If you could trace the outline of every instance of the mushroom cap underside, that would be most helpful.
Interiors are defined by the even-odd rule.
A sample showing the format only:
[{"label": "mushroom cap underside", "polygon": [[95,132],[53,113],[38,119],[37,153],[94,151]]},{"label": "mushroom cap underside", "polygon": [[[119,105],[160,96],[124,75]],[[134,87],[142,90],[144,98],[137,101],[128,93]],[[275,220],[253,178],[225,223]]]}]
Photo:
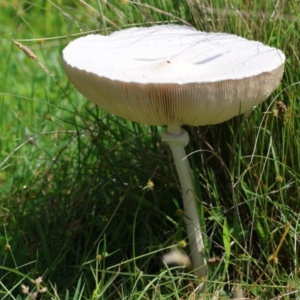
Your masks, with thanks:
[{"label": "mushroom cap underside", "polygon": [[166,125],[175,124],[196,126],[218,124],[240,114],[242,114],[252,109],[252,107],[264,101],[276,88],[279,84],[283,73],[284,67],[282,66],[271,72],[261,74],[254,77],[237,80],[227,80],[218,82],[204,83],[176,84],[142,84],[130,82],[130,83],[103,78],[99,78],[99,76],[66,65],[65,69],[70,80],[84,96],[105,110],[111,113],[129,120],[144,124],[153,125]]}]

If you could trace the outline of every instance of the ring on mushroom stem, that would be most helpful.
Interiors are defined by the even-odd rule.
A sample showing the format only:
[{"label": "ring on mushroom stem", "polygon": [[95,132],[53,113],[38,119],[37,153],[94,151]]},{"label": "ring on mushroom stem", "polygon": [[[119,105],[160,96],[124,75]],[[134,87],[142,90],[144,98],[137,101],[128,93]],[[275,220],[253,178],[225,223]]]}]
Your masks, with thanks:
[{"label": "ring on mushroom stem", "polygon": [[83,95],[108,112],[132,121],[155,126],[167,125],[167,129],[163,133],[163,137],[170,146],[174,159],[181,185],[187,231],[192,261],[195,275],[202,278],[208,273],[204,246],[197,205],[194,194],[193,182],[189,164],[184,149],[189,139],[188,134],[179,126],[184,125],[200,126],[220,123],[240,114],[250,111],[252,107],[264,101],[278,87],[284,71],[285,56],[280,50],[230,34],[200,32],[191,27],[176,25],[162,25],[145,28],[133,28],[117,31],[108,36],[98,35],[89,35],[71,42],[63,51],[63,60],[66,73],[72,83]]}]

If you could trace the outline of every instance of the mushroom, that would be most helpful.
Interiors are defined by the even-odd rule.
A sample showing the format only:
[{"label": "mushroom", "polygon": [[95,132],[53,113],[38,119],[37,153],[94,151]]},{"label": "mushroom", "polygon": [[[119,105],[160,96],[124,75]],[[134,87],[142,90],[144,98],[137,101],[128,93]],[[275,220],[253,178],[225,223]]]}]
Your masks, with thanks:
[{"label": "mushroom", "polygon": [[88,35],[71,42],[63,51],[63,60],[66,74],[75,87],[87,98],[108,112],[135,122],[151,125],[167,126],[161,135],[171,148],[179,178],[183,200],[185,220],[194,273],[198,277],[206,277],[208,272],[198,210],[194,193],[193,178],[184,147],[188,144],[189,138],[188,134],[180,125],[190,125],[195,126],[217,124],[249,111],[256,105],[264,101],[278,87],[284,71],[285,55],[279,50],[255,41],[251,41],[231,34],[202,32],[190,27],[170,24],[145,28],[133,28],[117,31],[108,36],[98,35]]}]

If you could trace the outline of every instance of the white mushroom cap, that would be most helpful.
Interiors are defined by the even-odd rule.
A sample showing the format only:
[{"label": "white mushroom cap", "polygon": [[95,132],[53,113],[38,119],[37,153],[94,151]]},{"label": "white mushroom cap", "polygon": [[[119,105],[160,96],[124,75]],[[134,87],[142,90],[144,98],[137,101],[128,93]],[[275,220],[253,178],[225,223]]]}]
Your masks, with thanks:
[{"label": "white mushroom cap", "polygon": [[172,124],[201,125],[217,124],[248,111],[254,106],[265,100],[278,86],[282,77],[284,69],[285,55],[279,50],[255,41],[250,41],[235,35],[220,33],[211,33],[201,32],[187,26],[171,25],[164,25],[145,28],[134,28],[118,31],[108,36],[96,35],[90,35],[78,39],[70,43],[63,51],[63,59],[66,72],[70,80],[83,95],[107,111],[132,121],[152,125],[168,125]]}]

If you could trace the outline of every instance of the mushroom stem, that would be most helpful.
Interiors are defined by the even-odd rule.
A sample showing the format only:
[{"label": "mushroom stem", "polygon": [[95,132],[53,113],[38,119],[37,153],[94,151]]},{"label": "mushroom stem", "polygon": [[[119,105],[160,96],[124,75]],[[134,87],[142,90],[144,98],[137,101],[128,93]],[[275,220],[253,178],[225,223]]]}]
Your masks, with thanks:
[{"label": "mushroom stem", "polygon": [[189,143],[189,134],[177,124],[173,124],[163,131],[162,136],[164,140],[168,143],[171,149],[175,163],[181,186],[184,209],[184,218],[186,226],[194,271],[192,272],[198,277],[204,279],[207,275],[207,265],[205,257],[205,249],[199,219],[198,209],[196,203],[192,175],[188,159],[185,159],[186,155],[184,147]]}]

